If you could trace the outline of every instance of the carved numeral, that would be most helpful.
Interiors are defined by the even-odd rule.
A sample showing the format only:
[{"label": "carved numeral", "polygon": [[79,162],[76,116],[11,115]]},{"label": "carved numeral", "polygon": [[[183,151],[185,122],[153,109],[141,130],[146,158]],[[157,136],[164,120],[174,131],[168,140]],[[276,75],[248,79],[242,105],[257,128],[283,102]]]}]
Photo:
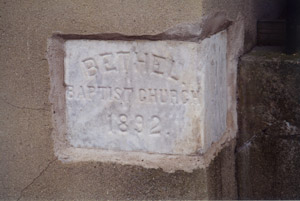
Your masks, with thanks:
[{"label": "carved numeral", "polygon": [[112,131],[112,114],[110,114],[109,113],[108,118],[109,123],[110,131]]},{"label": "carved numeral", "polygon": [[144,124],[143,120],[144,120],[143,116],[139,115],[138,114],[135,118],[135,128],[136,126],[135,130],[140,133],[141,132],[143,131],[143,124]]},{"label": "carved numeral", "polygon": [[[140,134],[144,132],[148,133],[148,132],[152,135],[156,135],[161,134],[161,121],[160,117],[156,116],[155,115],[151,117],[149,122],[149,127],[145,124],[147,123],[142,115],[138,114],[133,117],[135,118],[131,120],[130,121],[131,117],[124,114],[120,114],[117,126],[117,130],[121,131],[122,132],[126,132],[130,130],[135,131]],[[113,114],[108,114],[107,118],[108,120],[108,124],[110,131],[114,131],[114,121]],[[149,128],[149,130],[145,129],[145,126]]]},{"label": "carved numeral", "polygon": [[161,131],[160,124],[160,118],[157,116],[152,116],[151,121],[152,119],[151,126],[152,124],[150,131],[151,134],[160,134],[160,129]]},{"label": "carved numeral", "polygon": [[125,114],[121,114],[119,117],[120,120],[119,129],[123,132],[127,131],[128,127],[127,122],[127,116]]}]

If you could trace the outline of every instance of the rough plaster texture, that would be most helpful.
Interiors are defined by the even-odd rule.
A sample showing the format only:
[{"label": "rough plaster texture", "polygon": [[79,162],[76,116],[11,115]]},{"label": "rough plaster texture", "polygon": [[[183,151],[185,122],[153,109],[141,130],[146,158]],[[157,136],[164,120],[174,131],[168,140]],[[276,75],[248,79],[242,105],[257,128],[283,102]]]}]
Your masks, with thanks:
[{"label": "rough plaster texture", "polygon": [[227,11],[228,19],[233,20],[240,16],[244,20],[245,32],[244,48],[245,52],[249,51],[256,44],[257,20],[269,20],[276,19],[283,16],[285,11],[283,8],[285,7],[285,0],[233,0],[235,1],[229,0],[203,0],[202,5],[203,15],[207,15],[209,13],[213,11],[223,11],[221,10]]},{"label": "rough plaster texture", "polygon": [[[99,1],[26,1],[1,0],[0,5],[0,42],[1,46],[0,57],[1,61],[0,86],[0,128],[0,153],[1,160],[0,183],[0,200],[36,200],[105,199],[130,199],[139,198],[150,199],[183,198],[190,199],[213,198],[236,198],[233,155],[234,143],[232,142],[228,149],[221,151],[208,168],[195,170],[192,174],[181,171],[169,174],[159,169],[146,169],[136,166],[129,166],[91,162],[64,164],[58,161],[53,151],[51,108],[48,98],[50,88],[49,67],[46,57],[47,53],[47,40],[55,32],[79,34],[120,33],[131,35],[148,35],[160,33],[180,23],[192,23],[199,22],[203,16],[216,10],[221,10],[234,15],[240,10],[235,0],[227,1],[226,5],[219,2],[207,1],[120,1],[115,0]],[[243,13],[252,12],[240,3],[239,5],[245,8]],[[203,5],[216,5],[209,8]],[[254,27],[254,19],[250,24]],[[209,176],[208,171],[214,176]],[[217,181],[222,180],[222,185]]]},{"label": "rough plaster texture", "polygon": [[299,175],[300,149],[299,137],[300,129],[300,90],[299,86],[300,78],[300,53],[289,56],[282,54],[279,49],[273,48],[256,48],[250,53],[242,57],[239,66],[238,82],[239,104],[239,133],[237,143],[237,169],[239,197],[242,199],[300,199],[300,179]]}]

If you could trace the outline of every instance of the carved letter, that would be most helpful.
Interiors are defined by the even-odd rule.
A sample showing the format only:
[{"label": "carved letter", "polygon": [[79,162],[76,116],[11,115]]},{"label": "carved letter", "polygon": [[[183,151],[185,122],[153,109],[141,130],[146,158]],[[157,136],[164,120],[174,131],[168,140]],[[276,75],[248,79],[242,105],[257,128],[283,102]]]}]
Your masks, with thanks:
[{"label": "carved letter", "polygon": [[139,98],[141,102],[144,102],[145,101],[147,97],[146,96],[146,90],[144,89],[139,89]]},{"label": "carved letter", "polygon": [[170,90],[171,94],[171,101],[173,104],[177,104],[178,102],[178,97],[177,90]]},{"label": "carved letter", "polygon": [[189,94],[187,90],[182,90],[182,100],[183,104],[187,103],[189,100],[188,94],[189,96]]},{"label": "carved letter", "polygon": [[96,94],[95,91],[95,87],[93,86],[87,86],[88,88],[89,97],[90,99]]},{"label": "carved letter", "polygon": [[178,63],[173,60],[171,60],[170,65],[170,71],[169,75],[171,78],[175,80],[179,80],[179,66],[183,66],[182,65],[181,63]]},{"label": "carved letter", "polygon": [[117,89],[116,87],[114,91],[115,93],[114,98],[117,100],[121,100],[122,90],[123,89],[121,89],[117,87]]},{"label": "carved letter", "polygon": [[[130,98],[130,94],[133,93],[133,88],[124,88],[124,98],[123,96],[124,100],[124,101],[128,101],[129,103]],[[126,93],[127,92],[129,93]]]},{"label": "carved letter", "polygon": [[152,101],[157,102],[157,97],[156,88],[155,90],[154,88],[152,93],[152,89],[148,89],[149,91],[149,101],[150,101],[154,100]]},{"label": "carved letter", "polygon": [[[166,89],[160,89],[160,100],[162,103],[166,103],[168,100],[168,90]],[[163,95],[163,91],[165,91],[165,95]]]},{"label": "carved letter", "polygon": [[80,86],[80,88],[79,92],[77,96],[79,99],[85,99],[86,97],[85,92],[83,86]]},{"label": "carved letter", "polygon": [[113,59],[113,54],[111,53],[104,53],[99,55],[102,57],[103,61],[104,69],[105,67],[106,71],[109,71],[116,70],[116,67],[114,66]]},{"label": "carved letter", "polygon": [[88,58],[82,61],[84,65],[85,69],[84,67],[85,74],[86,72],[87,77],[92,77],[96,75],[97,73],[97,68],[98,68],[94,59],[92,58]]},{"label": "carved letter", "polygon": [[158,56],[153,54],[153,72],[159,74],[163,74],[164,72],[162,70],[163,65],[165,62],[166,58],[161,56]]},{"label": "carved letter", "polygon": [[101,95],[103,101],[106,97],[105,91],[107,90],[105,90],[106,88],[107,87],[98,86],[98,88],[101,94]]},{"label": "carved letter", "polygon": [[199,91],[191,90],[192,97],[195,99],[197,99],[198,102],[199,99],[199,95],[200,91],[198,90]]},{"label": "carved letter", "polygon": [[135,55],[136,53],[136,59],[135,64],[137,72],[142,73],[143,73],[147,72],[148,68],[147,66],[148,64],[147,57],[148,59],[148,54],[146,53],[140,53],[136,52]]},{"label": "carved letter", "polygon": [[122,69],[126,72],[128,72],[129,61],[130,57],[130,52],[124,51],[119,51],[121,52],[117,52],[117,58],[119,70]]}]

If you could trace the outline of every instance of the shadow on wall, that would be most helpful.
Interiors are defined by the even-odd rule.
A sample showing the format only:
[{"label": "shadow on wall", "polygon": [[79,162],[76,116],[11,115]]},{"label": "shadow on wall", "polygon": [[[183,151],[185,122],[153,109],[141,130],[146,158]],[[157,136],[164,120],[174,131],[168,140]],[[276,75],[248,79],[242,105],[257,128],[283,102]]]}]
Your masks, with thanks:
[{"label": "shadow on wall", "polygon": [[296,52],[297,50],[297,45],[298,47],[300,46],[299,44],[300,42],[298,36],[300,25],[300,1],[298,0],[288,0],[287,3],[287,7],[286,26],[286,47],[285,52],[288,54],[292,54]]}]

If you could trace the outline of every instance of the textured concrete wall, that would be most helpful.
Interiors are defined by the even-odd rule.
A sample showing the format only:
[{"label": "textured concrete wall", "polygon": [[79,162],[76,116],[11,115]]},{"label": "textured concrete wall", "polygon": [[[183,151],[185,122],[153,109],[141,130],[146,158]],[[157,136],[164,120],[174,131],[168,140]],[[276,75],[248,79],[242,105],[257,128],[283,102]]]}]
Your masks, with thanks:
[{"label": "textured concrete wall", "polygon": [[300,81],[300,54],[289,56],[282,54],[279,50],[264,48],[257,48],[247,55],[243,56],[239,65],[238,81],[239,105],[239,133],[237,143],[237,168],[238,188],[240,199],[300,199],[300,171],[299,167],[300,159],[300,143],[299,139],[300,129],[300,89],[299,85]]},{"label": "textured concrete wall", "polygon": [[205,14],[214,11],[218,10],[222,10],[227,11],[229,18],[234,19],[240,16],[244,20],[245,26],[245,51],[249,51],[253,46],[256,42],[256,34],[257,30],[256,26],[257,20],[276,19],[280,17],[284,14],[285,0],[203,0],[203,13]]},{"label": "textured concrete wall", "polygon": [[[234,141],[228,143],[228,147],[222,151],[207,169],[200,169],[190,173],[180,171],[170,174],[164,172],[160,169],[146,169],[136,166],[127,166],[90,162],[63,164],[56,159],[53,150],[51,108],[48,98],[50,86],[49,77],[49,68],[46,57],[47,53],[47,40],[55,32],[83,34],[92,34],[117,32],[130,35],[156,34],[181,23],[192,23],[200,21],[204,15],[220,10],[226,11],[231,14],[241,10],[239,6],[251,13],[252,7],[235,0],[228,1],[224,4],[217,1],[212,2],[208,1],[123,1],[119,0],[95,1],[9,1],[1,0],[0,5],[0,57],[1,61],[0,70],[0,170],[0,199],[7,200],[15,200],[19,198],[31,200],[36,199],[55,199],[59,200],[78,199],[152,199],[177,199],[226,198],[236,198],[236,187],[234,175]],[[256,15],[250,21],[253,30]],[[249,32],[251,37],[255,37],[253,33]],[[236,20],[234,15],[231,20]]]}]

